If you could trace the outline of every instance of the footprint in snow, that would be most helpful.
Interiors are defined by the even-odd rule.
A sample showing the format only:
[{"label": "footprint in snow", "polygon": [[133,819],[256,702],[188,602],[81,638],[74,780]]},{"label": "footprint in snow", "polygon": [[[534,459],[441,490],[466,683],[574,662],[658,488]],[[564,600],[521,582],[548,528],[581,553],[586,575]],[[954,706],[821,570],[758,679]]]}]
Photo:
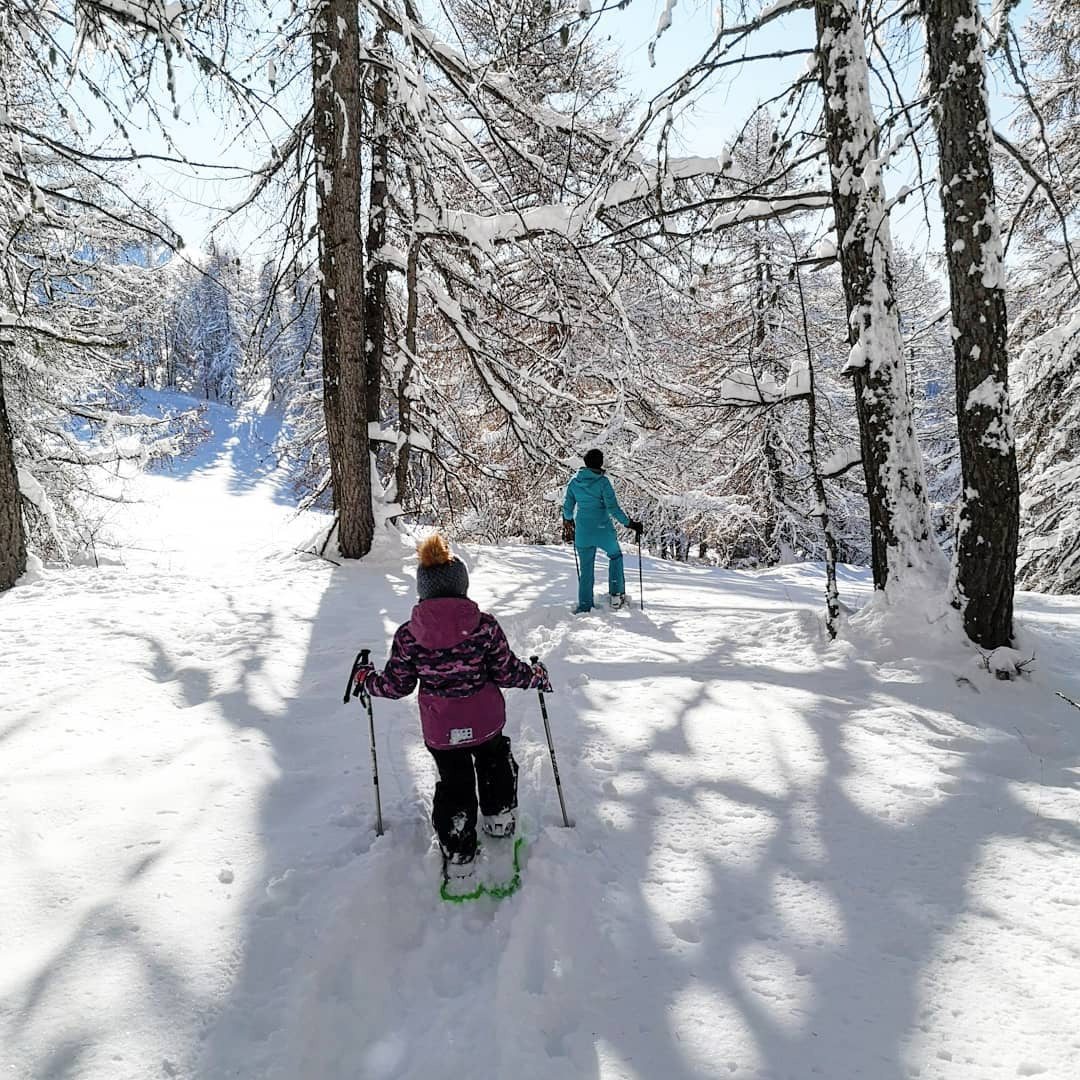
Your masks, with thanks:
[{"label": "footprint in snow", "polygon": [[700,943],[701,939],[701,935],[699,927],[694,920],[687,919],[683,920],[676,920],[669,922],[669,927],[674,934],[682,941],[693,944]]}]

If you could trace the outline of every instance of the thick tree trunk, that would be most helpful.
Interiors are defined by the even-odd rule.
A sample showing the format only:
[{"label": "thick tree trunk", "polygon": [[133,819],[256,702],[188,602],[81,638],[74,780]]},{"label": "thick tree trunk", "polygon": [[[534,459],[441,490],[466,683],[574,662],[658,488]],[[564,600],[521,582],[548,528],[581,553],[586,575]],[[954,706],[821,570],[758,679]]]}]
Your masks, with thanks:
[{"label": "thick tree trunk", "polygon": [[[385,69],[381,66],[373,69],[371,84],[371,100],[374,124],[371,174],[369,184],[369,204],[365,298],[366,364],[367,419],[372,422],[381,421],[380,399],[385,350],[387,317],[386,302],[387,268],[378,255],[386,241],[387,179],[389,164],[389,142],[388,89]],[[388,60],[385,28],[379,27],[374,36],[374,51],[377,56]]]},{"label": "thick tree trunk", "polygon": [[1019,520],[1019,485],[1008,388],[1007,329],[1002,248],[995,198],[992,158],[992,132],[987,108],[985,62],[981,41],[982,21],[976,0],[924,0],[930,90],[935,99],[934,118],[937,131],[954,344],[957,412],[963,488],[958,521],[954,576],[954,603],[963,610],[966,634],[981,647],[992,648],[1011,644]]},{"label": "thick tree trunk", "polygon": [[7,413],[3,387],[2,363],[0,363],[0,591],[10,588],[26,569],[26,550],[21,507],[21,503],[14,458],[12,432]]},{"label": "thick tree trunk", "polygon": [[914,432],[901,337],[890,271],[892,248],[883,187],[877,162],[878,130],[870,99],[864,36],[858,5],[851,0],[817,0],[815,7],[825,108],[825,123],[841,269],[849,320],[850,355],[846,368],[853,376],[871,529],[873,578],[877,590],[901,579],[908,568],[941,569],[941,555],[932,534],[920,452]]},{"label": "thick tree trunk", "polygon": [[318,4],[312,35],[313,71],[313,135],[316,163],[316,187],[318,220],[324,402],[334,500],[339,520],[339,547],[344,558],[360,558],[370,550],[374,529],[367,416],[364,291],[364,255],[361,222],[361,150],[358,126],[361,113],[358,10],[354,0],[324,0]]}]

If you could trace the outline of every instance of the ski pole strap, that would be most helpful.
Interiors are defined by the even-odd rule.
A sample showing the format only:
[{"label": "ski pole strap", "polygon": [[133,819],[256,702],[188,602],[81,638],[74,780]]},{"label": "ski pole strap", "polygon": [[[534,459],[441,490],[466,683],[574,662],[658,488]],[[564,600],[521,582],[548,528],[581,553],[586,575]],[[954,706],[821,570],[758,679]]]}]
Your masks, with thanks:
[{"label": "ski pole strap", "polygon": [[362,650],[356,657],[352,665],[349,677],[343,698],[343,703],[347,705],[351,697],[355,695],[355,676],[360,667],[363,662],[362,658],[369,650]]},{"label": "ski pole strap", "polygon": [[362,686],[356,686],[355,679],[358,671],[369,663],[370,649],[365,648],[358,653],[353,663],[348,682],[343,699],[343,704],[348,704],[350,697],[360,697],[361,705],[368,705],[371,697],[364,691]]}]

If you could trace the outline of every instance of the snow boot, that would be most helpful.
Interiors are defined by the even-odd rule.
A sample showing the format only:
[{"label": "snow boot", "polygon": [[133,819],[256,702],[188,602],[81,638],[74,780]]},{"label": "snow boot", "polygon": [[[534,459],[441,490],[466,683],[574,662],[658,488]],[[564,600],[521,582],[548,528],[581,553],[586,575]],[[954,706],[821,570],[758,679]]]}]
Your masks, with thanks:
[{"label": "snow boot", "polygon": [[500,813],[492,815],[483,815],[481,828],[486,835],[493,838],[508,838],[514,835],[516,827],[516,813],[511,809]]},{"label": "snow boot", "polygon": [[627,597],[625,593],[621,593],[617,594],[611,594],[609,597],[609,601],[611,610],[618,610],[624,607],[627,602]]},{"label": "snow boot", "polygon": [[475,874],[476,866],[475,852],[465,855],[461,853],[448,854],[443,850],[443,880],[440,892],[443,898],[449,900],[473,899],[483,894],[483,884],[477,881]]},{"label": "snow boot", "polygon": [[449,856],[444,853],[443,858],[444,874],[448,879],[467,878],[471,876],[475,869],[475,854],[465,855],[458,853]]}]

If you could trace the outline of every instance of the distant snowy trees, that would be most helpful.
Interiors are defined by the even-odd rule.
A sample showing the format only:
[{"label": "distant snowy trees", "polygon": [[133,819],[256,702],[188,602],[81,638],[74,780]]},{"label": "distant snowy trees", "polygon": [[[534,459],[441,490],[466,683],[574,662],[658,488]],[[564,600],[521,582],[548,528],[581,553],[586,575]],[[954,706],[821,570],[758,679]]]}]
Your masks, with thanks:
[{"label": "distant snowy trees", "polygon": [[[142,415],[124,391],[125,351],[130,342],[128,323],[150,307],[159,267],[136,258],[137,251],[174,241],[166,225],[131,196],[108,148],[87,149],[81,134],[86,118],[76,115],[60,74],[70,83],[82,79],[77,61],[63,47],[77,47],[63,27],[70,27],[71,10],[19,2],[0,10],[0,588],[9,587],[24,567],[26,546],[46,558],[73,559],[93,543],[92,523],[103,500],[116,497],[115,480],[128,469],[174,451],[179,435],[171,420]],[[106,45],[106,7],[91,3],[81,10],[78,31],[84,44]],[[125,72],[144,71],[154,47],[132,45],[117,63]],[[104,110],[116,104],[90,81]]]},{"label": "distant snowy trees", "polygon": [[1068,320],[1029,343],[1022,356],[1018,383],[1022,395],[1020,453],[1021,474],[1025,480],[1022,501],[1025,534],[1018,567],[1020,581],[1029,588],[1054,592],[1080,593],[1080,310],[1075,311]]},{"label": "distant snowy trees", "polygon": [[[1013,317],[1011,340],[1015,374],[1012,386],[1017,404],[1017,429],[1021,490],[1021,540],[1017,582],[1027,589],[1080,593],[1080,252],[1076,243],[1080,221],[1080,13],[1070,0],[1045,0],[1037,5],[1029,28],[1031,46],[1025,69],[1026,120],[1004,163],[1011,181],[1004,198],[1011,242],[1021,255],[1010,279],[1009,307]],[[1019,47],[1015,40],[1006,40],[1011,51]]]}]

